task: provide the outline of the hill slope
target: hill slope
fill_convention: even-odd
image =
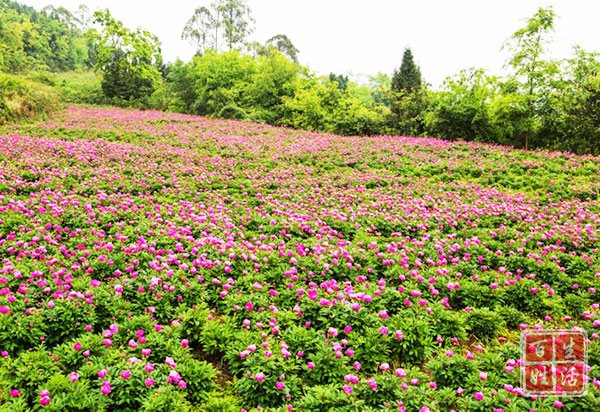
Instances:
[[[27,410],[41,402],[55,409],[208,410],[236,410],[255,407],[303,410],[371,410],[404,407],[408,410],[488,410],[504,408],[548,410],[556,399],[524,399],[519,388],[519,331],[524,328],[584,328],[589,334],[590,376],[597,377],[600,354],[597,334],[600,268],[597,258],[599,213],[600,158],[548,152],[526,152],[498,146],[389,136],[342,137],[260,125],[157,112],[113,109],[70,108],[44,124],[10,127],[0,130],[0,252],[2,256],[0,312],[0,385],[4,390],[0,403],[11,410]],[[600,383],[593,378],[586,398],[561,400],[569,410],[597,410]]]

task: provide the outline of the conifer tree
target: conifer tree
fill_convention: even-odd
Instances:
[[[395,71],[392,80],[392,90],[398,92],[413,92],[421,88],[422,82],[421,75],[419,67],[415,64],[413,56],[410,48],[406,48],[404,52],[400,69]]]

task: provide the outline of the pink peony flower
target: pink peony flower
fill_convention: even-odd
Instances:
[[[106,381],[103,381],[102,384],[101,392],[104,394],[110,394],[111,392],[111,387],[110,382]]]

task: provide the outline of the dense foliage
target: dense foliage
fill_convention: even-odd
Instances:
[[[62,71],[79,69],[89,67],[88,50],[88,44],[85,36],[82,31],[81,21],[73,14],[62,7],[56,8],[49,6],[38,12],[31,7],[25,6],[10,0],[0,0],[0,71],[15,73],[23,72],[33,69],[47,69],[53,71]]]
[[[160,50],[160,43],[156,37],[148,32],[139,28],[134,31],[130,30],[112,16],[108,10],[94,12],[94,21],[102,27],[99,32],[93,31],[91,35],[95,37],[96,51],[96,68],[103,72],[102,87],[104,95],[114,103],[120,105],[128,105],[140,104],[145,107],[150,96],[154,91],[161,74],[158,69],[162,62]]]
[[[72,107],[45,123],[0,128],[0,409],[8,411],[221,410],[320,411],[324,410],[481,411],[565,410],[583,412],[600,410],[599,286],[600,158],[545,151],[521,151],[496,145],[392,136],[348,137],[161,112]],[[583,398],[525,398],[519,386],[519,332],[526,328],[583,328],[589,332],[590,392]],[[243,76],[258,76],[244,66],[234,69]]]
[[[215,0],[206,7],[198,7],[182,29],[182,37],[197,48],[196,56],[187,62],[163,63],[158,39],[145,29],[128,29],[106,9],[93,15],[83,6],[73,13],[63,8],[46,7],[40,12],[9,0],[0,0],[0,72],[19,73],[32,69],[58,72],[59,81],[54,81],[65,101],[160,109],[219,118],[245,120],[348,135],[394,134],[497,143],[522,148],[559,150],[600,155],[600,55],[576,47],[569,59],[555,60],[546,58],[556,17],[551,8],[541,8],[502,45],[509,54],[507,60],[508,76],[497,77],[476,68],[469,68],[447,78],[440,90],[432,90],[422,77],[411,49],[405,49],[399,67],[391,75],[380,73],[363,85],[355,83],[347,74],[331,73],[320,78],[298,62],[300,52],[286,34],[276,34],[263,43],[248,40],[255,21],[245,0]],[[81,72],[93,68],[96,74]]]

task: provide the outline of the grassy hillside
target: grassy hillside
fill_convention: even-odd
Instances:
[[[52,87],[34,80],[19,76],[2,73],[0,71],[0,124],[21,121],[26,121],[45,116],[59,109],[61,103],[58,91]]]

